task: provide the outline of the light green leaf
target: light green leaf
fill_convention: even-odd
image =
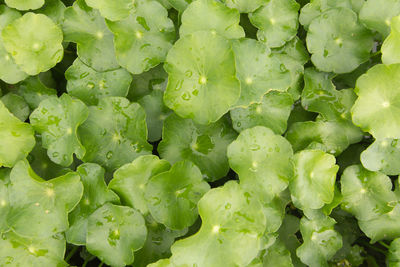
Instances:
[[[172,111],[165,106],[163,100],[164,92],[160,90],[154,90],[149,94],[138,100],[138,102],[144,109],[146,113],[146,119],[148,130],[148,141],[153,142],[160,140],[162,136],[162,132],[164,121]]]
[[[145,197],[145,192],[148,181],[150,178],[160,173],[168,171],[170,168],[170,164],[164,160],[160,160],[157,156],[151,155],[147,155],[139,157],[132,162],[124,165],[115,171],[113,177],[108,186],[120,196],[122,204],[129,206],[138,210],[143,214],[148,214],[148,209]]]
[[[240,132],[246,129],[256,126],[264,126],[270,128],[277,134],[282,134],[286,131],[288,119],[292,109],[293,99],[289,93],[276,91],[270,91],[262,97],[262,103],[254,103],[245,108],[235,108],[230,111],[233,127],[236,131]]]
[[[260,241],[265,229],[266,223],[266,219],[259,202],[252,194],[242,189],[235,181],[229,181],[222,187],[214,188],[204,195],[198,204],[199,213],[202,219],[202,225],[200,229],[196,234],[184,239],[175,242],[171,249],[173,254],[170,260],[173,266],[193,266],[194,263],[200,266],[246,266],[256,257],[260,248]]]
[[[144,111],[138,103],[130,103],[126,98],[118,97],[107,97],[100,99],[98,106],[91,106],[89,109],[89,118],[79,127],[79,136],[87,152],[82,160],[85,162],[94,162],[99,164],[109,171],[112,171],[142,155],[150,154],[152,150],[151,145],[147,143],[147,130]]]
[[[24,98],[16,94],[12,93],[9,93],[0,98],[2,99],[1,100],[8,110],[21,121],[26,121],[30,113],[30,109],[28,105],[25,101]]]
[[[68,226],[68,213],[72,211],[82,197],[83,187],[78,174],[72,172],[54,179],[46,181],[36,175],[26,161],[21,161],[15,165],[10,174],[9,196],[10,206],[10,211],[7,217],[7,223],[14,232],[22,236],[37,237],[48,237],[67,230]]]
[[[336,174],[339,168],[335,163],[336,162],[335,157],[322,151],[316,150],[304,150],[294,155],[294,161],[295,173],[294,177],[291,181],[289,186],[293,202],[295,206],[301,209],[321,209],[325,204],[329,204],[333,201],[334,195],[334,187],[336,179]]]
[[[241,13],[246,13],[253,12],[257,9],[262,5],[268,3],[268,0],[222,0],[223,3],[230,8],[234,8],[238,10]]]
[[[384,139],[382,140],[377,140],[372,144],[363,152],[361,154],[361,162],[365,168],[371,171],[379,171],[385,174],[390,175],[400,175],[400,167],[398,163],[400,156],[400,144],[399,139]]]
[[[73,6],[67,8],[64,13],[64,18],[63,29],[65,41],[77,43],[77,52],[80,59],[86,64],[98,71],[105,71],[119,68],[116,58],[114,48],[113,35],[107,27],[104,19],[97,10],[92,9],[85,4],[84,0],[79,0],[74,2]]]
[[[85,64],[78,58],[74,62],[72,66],[68,68],[65,74],[67,81],[67,90],[70,95],[78,98],[88,105],[97,105],[100,98],[110,96],[119,96],[123,97],[127,96],[131,81],[132,81],[132,76],[125,69],[121,68],[114,70],[102,72],[98,72]]]
[[[357,18],[357,14],[349,8],[332,8],[324,12],[311,22],[307,35],[307,46],[309,51],[312,55],[311,60],[318,69],[325,72],[346,73],[353,71],[361,64],[369,59],[370,52],[373,46],[373,42],[372,33],[361,25]]]
[[[303,65],[309,61],[309,55],[304,43],[303,42],[300,38],[296,36],[295,38],[294,38],[288,42],[283,46],[279,48],[272,48],[272,53],[286,55],[294,59],[300,63],[302,65]]]
[[[81,160],[85,154],[85,149],[82,145],[77,135],[77,128],[88,118],[88,109],[82,101],[71,98],[69,95],[65,94],[58,98],[54,96],[49,97],[40,103],[39,107],[32,112],[30,116],[30,121],[36,132],[41,133],[43,147],[47,149],[49,158],[56,163],[65,166],[69,166],[73,161],[73,153]]]
[[[131,13],[126,19],[117,22],[107,21],[108,28],[114,33],[114,41],[117,60],[119,64],[133,74],[139,74],[149,70],[164,61],[169,49],[172,47],[172,43],[175,39],[175,31],[173,23],[168,17],[168,12],[161,4],[156,1],[150,0],[138,0],[136,3],[136,11]]]
[[[245,37],[244,29],[240,26],[239,27],[240,15],[236,9],[230,9],[220,2],[213,0],[197,0],[189,5],[182,15],[182,24],[179,31],[181,37],[187,35],[200,31],[211,31],[214,35],[217,34],[229,39],[235,39]]]
[[[5,2],[9,7],[14,8],[20,10],[34,10],[39,8],[43,6],[45,2],[45,0],[5,0]]]
[[[63,261],[65,250],[65,240],[59,237],[51,237],[42,239],[36,238],[28,238],[19,236],[13,232],[9,232],[0,237],[0,245],[2,249],[0,251],[0,266],[49,266],[66,267],[70,265]]]
[[[285,246],[281,241],[277,240],[272,246],[267,249],[262,258],[262,266],[265,267],[273,267],[278,266],[293,267],[294,265],[292,264],[291,255],[289,251],[287,250]]]
[[[393,240],[390,245],[389,252],[386,258],[386,263],[388,267],[396,267],[400,266],[400,238],[396,238],[398,239]]]
[[[272,89],[283,91],[287,90],[291,85],[292,79],[290,71],[286,67],[280,56],[270,53],[270,49],[264,44],[258,41],[251,39],[242,39],[233,43],[233,49],[235,56],[237,76],[241,84],[241,95],[235,106],[248,106],[254,103],[260,103],[264,95]]]
[[[2,234],[7,231],[8,231],[8,227],[6,219],[10,208],[9,201],[8,192],[8,188],[7,183],[0,179],[0,226],[0,234]]]
[[[36,14],[29,12],[7,25],[2,31],[2,37],[4,46],[8,53],[10,53],[18,66],[25,72],[30,75],[35,75],[50,69],[62,60],[64,51],[62,45],[63,37],[61,29],[47,16],[40,14]]]
[[[156,221],[162,223],[172,229],[180,230],[190,226],[195,222],[198,216],[198,212],[196,206],[199,200],[211,187],[204,181],[201,173],[197,166],[188,161],[181,161],[173,165],[170,170],[151,177],[147,184],[145,195],[150,213]]]
[[[134,260],[134,251],[138,250],[144,245],[147,235],[147,231],[143,217],[139,212],[129,207],[119,206],[107,203],[98,209],[89,217],[87,233],[87,248],[90,253],[98,257],[101,261],[113,266],[124,266],[132,264]]]
[[[266,4],[262,6],[253,13],[249,15],[250,20],[253,25],[259,29],[257,33],[257,39],[266,43],[270,47],[280,47],[295,37],[298,29],[298,13],[300,6],[295,0],[269,0]]]
[[[298,248],[296,252],[301,261],[311,267],[327,267],[329,266],[327,261],[332,258],[335,254],[342,246],[342,236],[336,231],[334,229],[335,220],[329,217],[316,218],[311,220],[304,217],[300,220],[300,229],[304,243]]]
[[[21,17],[20,13],[18,11],[11,9],[4,5],[0,5],[0,58],[3,58],[2,63],[0,66],[0,79],[6,82],[11,84],[15,84],[25,79],[28,75],[20,69],[19,65],[16,65],[12,57],[6,50],[3,44],[1,33],[4,28],[9,24],[15,20]]]
[[[182,117],[191,119],[200,124],[207,124],[217,121],[238,100],[240,93],[240,85],[235,76],[236,72],[234,55],[229,41],[218,35],[214,35],[209,32],[197,32],[179,39],[168,53],[165,69],[169,75],[168,85],[164,97],[164,103]]]
[[[398,52],[400,48],[400,16],[396,16],[391,19],[391,24],[390,22],[391,29],[390,34],[384,41],[381,48],[382,56],[382,62],[385,64],[389,64],[400,63],[400,55]],[[399,3],[399,10],[400,8],[400,1]],[[400,14],[400,9],[399,12]]]
[[[237,136],[233,129],[231,128],[227,119],[223,118],[215,123],[208,125],[199,125],[188,119],[183,119],[174,114],[168,117],[164,122],[163,135],[162,140],[158,146],[158,151],[162,157],[172,163],[175,163],[182,160],[190,160],[198,166],[207,180],[214,181],[225,176],[229,170],[229,163],[226,155],[227,147]]]
[[[110,20],[114,21],[121,20],[127,17],[134,8],[134,0],[115,0],[111,1],[107,0],[86,0],[87,5],[93,8],[95,8],[99,10],[102,16]]]
[[[98,208],[107,202],[118,203],[120,198],[112,191],[107,188],[104,179],[105,170],[100,166],[93,163],[86,163],[81,165],[77,168],[77,172],[80,176],[84,187],[83,195],[80,202],[76,207],[69,215],[70,226],[66,233],[66,238],[68,242],[77,245],[85,245],[86,239],[88,220],[89,216]]]
[[[25,80],[21,83],[19,85],[18,92],[25,100],[28,104],[31,109],[36,109],[39,105],[41,101],[50,97],[51,96],[55,96],[57,95],[57,91],[55,89],[49,88],[42,82],[39,76],[34,76],[36,77],[30,77]]]
[[[32,127],[29,124],[21,122],[18,118],[11,114],[1,100],[0,103],[0,166],[11,167],[15,165],[19,160],[24,159],[33,148],[35,144],[34,132]]]
[[[64,16],[64,12],[66,8],[65,4],[60,0],[46,0],[46,3],[38,10],[35,12],[43,14],[47,16],[53,20],[56,24],[61,25],[63,22]]]
[[[355,91],[358,97],[352,109],[352,117],[354,124],[358,126],[363,130],[372,134],[376,139],[393,138],[400,138],[400,118],[397,114],[400,107],[400,92],[398,89],[400,85],[400,81],[398,78],[400,74],[400,64],[386,65],[379,64],[371,68],[357,80]]]
[[[237,139],[229,145],[227,153],[230,166],[238,175],[242,186],[255,193],[260,199],[262,203],[269,202],[273,197],[281,192],[288,186],[289,182],[293,175],[293,166],[291,160],[293,153],[290,143],[286,139],[281,136],[274,134],[272,130],[261,126],[256,127],[242,131]]]
[[[194,1],[195,0],[167,0],[171,6],[177,10],[181,13],[186,9],[188,5]]]
[[[385,38],[390,32],[391,22],[391,18],[400,14],[400,1],[396,0],[387,0],[383,1],[375,0],[367,0],[362,7],[359,14],[360,20],[366,27],[374,31],[378,32]]]

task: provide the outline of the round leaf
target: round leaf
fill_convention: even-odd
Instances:
[[[188,161],[182,161],[173,165],[169,171],[161,173],[152,177],[147,184],[145,196],[147,201],[149,210],[154,219],[170,228],[179,230],[190,226],[194,223],[198,216],[196,205],[199,200],[211,187],[205,182],[199,169],[192,163]]]
[[[92,254],[98,257],[101,261],[113,266],[124,266],[132,264],[134,260],[134,252],[142,247],[146,239],[147,231],[144,220],[141,214],[135,210],[131,208],[123,206],[118,206],[108,203],[107,203],[95,211],[89,218],[86,242],[88,251]]]
[[[228,8],[225,5],[214,0],[197,0],[190,4],[182,14],[182,24],[179,31],[181,37],[199,31],[210,31],[216,34],[216,33],[229,39],[235,39],[244,37],[245,35],[243,28],[239,26],[240,16],[237,10]]]
[[[400,118],[397,114],[400,107],[400,92],[398,89],[400,85],[399,77],[400,73],[400,64],[386,65],[379,64],[371,68],[357,80],[355,91],[358,97],[352,109],[352,117],[354,124],[358,125],[363,130],[372,134],[376,139],[393,138],[400,138]]]
[[[68,94],[64,94],[59,98],[52,96],[41,102],[38,108],[33,111],[30,116],[30,121],[36,132],[41,133],[43,147],[47,149],[49,158],[56,163],[65,166],[71,165],[73,161],[73,153],[81,160],[85,154],[85,149],[82,145],[77,135],[77,128],[88,118],[88,109],[82,101],[71,98]]]
[[[134,8],[134,2],[136,1],[130,0],[115,0],[111,1],[107,0],[86,0],[87,5],[93,8],[95,8],[99,10],[102,16],[112,21],[121,20],[129,16],[129,14]]]
[[[11,113],[15,116],[22,121],[25,121],[28,117],[30,113],[30,109],[28,105],[25,101],[24,98],[16,94],[12,93],[9,93],[0,98],[2,99],[1,100]]]
[[[295,37],[298,29],[298,13],[300,6],[295,0],[269,0],[266,4],[262,6],[253,13],[249,15],[250,20],[253,25],[259,29],[257,33],[257,39],[266,43],[270,47],[280,47]]]
[[[165,104],[183,118],[191,118],[196,122],[202,124],[207,124],[217,121],[238,100],[240,93],[240,85],[235,76],[236,72],[234,55],[229,41],[218,35],[207,32],[196,32],[196,33],[180,38],[169,52],[167,58],[165,69],[169,75],[168,85],[164,97]]]
[[[172,43],[175,38],[175,31],[173,23],[168,17],[168,12],[160,3],[150,0],[138,0],[135,12],[133,12],[124,20],[114,22],[107,21],[108,26],[115,36],[114,41],[117,60],[119,64],[133,74],[139,74],[149,70],[165,60],[168,50],[172,47]]]
[[[152,155],[146,155],[144,156],[140,156],[131,163],[126,164],[115,171],[112,179],[109,184],[109,188],[116,192],[120,196],[122,204],[129,206],[138,210],[143,214],[148,214],[148,209],[145,197],[145,192],[148,181],[151,177],[163,172],[168,171],[171,165],[167,161],[161,160],[156,156]]]
[[[5,0],[5,2],[9,7],[14,8],[20,10],[32,10],[37,9],[43,6],[45,2],[45,0]]]
[[[400,175],[400,167],[398,163],[400,156],[400,144],[399,139],[384,139],[382,140],[377,140],[371,145],[363,152],[361,154],[361,162],[365,168],[371,171],[379,171],[384,173],[388,175]]]
[[[127,96],[130,85],[132,80],[132,76],[126,70],[121,68],[114,70],[102,72],[98,72],[85,64],[78,58],[77,58],[71,67],[69,67],[65,73],[65,77],[67,80],[67,90],[70,95],[78,98],[88,105],[97,105],[100,98],[110,96],[119,96],[123,97]]]
[[[229,167],[228,160],[226,155],[227,147],[236,137],[236,133],[231,128],[227,120],[224,118],[213,124],[205,126],[195,124],[191,119],[183,119],[175,115],[170,115],[165,121],[163,131],[163,136],[162,140],[158,146],[158,151],[162,157],[172,163],[175,163],[182,160],[189,160],[196,164],[206,177],[207,180],[213,181],[223,177],[228,173]]]
[[[112,171],[142,155],[151,153],[152,147],[147,142],[147,130],[144,110],[136,103],[130,103],[126,98],[118,97],[109,97],[100,99],[98,106],[91,106],[89,109],[89,118],[79,127],[79,136],[87,152],[83,158],[83,162],[94,162],[99,164],[109,171]]]
[[[47,16],[40,14],[35,14],[30,12],[10,23],[2,31],[2,37],[4,46],[9,53],[10,53],[18,66],[25,72],[30,75],[35,75],[48,70],[55,66],[63,57],[64,50],[62,46],[63,34],[60,28]]]
[[[347,8],[332,8],[324,12],[311,22],[307,35],[307,46],[309,51],[312,55],[311,60],[318,69],[325,72],[346,73],[353,71],[362,63],[369,59],[369,54],[373,46],[373,42],[372,33],[361,25],[358,20],[355,12]]]

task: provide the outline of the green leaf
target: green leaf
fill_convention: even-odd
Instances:
[[[156,261],[160,259],[169,257],[171,256],[170,247],[174,243],[175,239],[186,234],[188,229],[180,230],[172,230],[166,227],[162,224],[157,223],[150,215],[146,219],[146,226],[148,230],[148,233],[146,241],[143,247],[139,251],[135,252],[135,267],[144,267],[149,266],[148,263]]]
[[[144,156],[140,156],[131,163],[126,164],[115,171],[113,177],[108,186],[120,196],[122,204],[129,206],[138,210],[143,214],[148,214],[148,209],[145,197],[145,192],[148,181],[150,178],[160,173],[168,171],[170,169],[170,165],[166,160],[160,160],[157,156],[151,155],[146,155]]]
[[[71,98],[69,95],[65,94],[58,98],[54,96],[49,97],[40,103],[39,107],[32,112],[30,116],[30,121],[36,132],[41,133],[43,147],[47,149],[49,158],[56,163],[65,166],[69,166],[73,161],[73,153],[81,160],[85,154],[85,149],[82,145],[77,135],[77,129],[88,118],[88,109],[82,101]]]
[[[43,6],[45,2],[45,0],[5,0],[5,2],[9,7],[14,8],[20,10],[34,10],[39,8]]]
[[[199,125],[188,119],[183,119],[172,113],[164,122],[163,135],[162,140],[158,146],[158,151],[162,157],[172,163],[175,163],[182,160],[190,160],[198,166],[207,180],[214,181],[225,176],[229,170],[229,163],[226,155],[227,147],[237,136],[233,129],[231,128],[227,119],[223,118],[215,123],[208,125]]]
[[[198,214],[196,207],[198,201],[211,187],[204,181],[201,173],[197,166],[188,161],[181,161],[173,165],[170,170],[153,176],[147,183],[145,195],[149,210],[154,219],[172,229],[180,230],[190,226],[196,221]]]
[[[15,20],[21,17],[20,13],[18,11],[11,9],[4,5],[0,5],[0,58],[4,59],[0,67],[0,79],[6,82],[11,84],[15,84],[25,79],[28,75],[20,69],[20,68],[14,61],[11,55],[6,50],[4,46],[1,34],[4,28],[9,24]]]
[[[98,9],[100,11],[101,15],[107,19],[114,21],[121,20],[129,16],[130,12],[134,10],[134,2],[136,1],[130,0],[116,0],[112,1],[104,0],[85,0],[88,6]]]
[[[391,24],[390,22],[391,29],[390,34],[384,41],[381,48],[382,56],[382,62],[385,64],[389,64],[400,63],[400,57],[399,53],[396,52],[399,51],[400,45],[400,16],[396,16],[391,19]],[[399,4],[399,9],[400,9],[400,5]],[[399,11],[400,14],[400,10]]]
[[[261,103],[252,103],[249,107],[243,108],[239,107],[231,110],[230,113],[233,127],[236,131],[240,132],[246,129],[258,126],[264,126],[271,129],[277,134],[282,134],[286,131],[288,119],[292,109],[293,99],[289,93],[276,91],[270,91],[264,95]]]
[[[4,46],[8,53],[10,53],[18,66],[25,72],[30,75],[35,75],[50,69],[62,60],[64,51],[62,46],[63,36],[61,29],[47,16],[40,14],[36,14],[29,12],[7,25],[1,32]]]
[[[102,72],[98,72],[85,64],[78,58],[77,58],[71,67],[69,67],[65,73],[65,77],[67,80],[67,90],[70,95],[78,98],[88,105],[97,105],[100,98],[110,96],[117,96],[126,97],[133,77],[123,68]]]
[[[77,168],[77,172],[81,177],[84,188],[83,195],[80,202],[76,207],[69,215],[70,226],[66,233],[66,238],[68,242],[77,245],[85,245],[86,239],[88,220],[89,216],[98,208],[107,202],[118,203],[120,198],[112,191],[108,189],[105,183],[104,178],[105,170],[100,166],[93,163],[86,163],[81,165]]]
[[[371,145],[363,152],[361,154],[361,162],[365,168],[371,171],[379,171],[385,174],[390,175],[400,175],[400,167],[398,164],[398,160],[400,156],[400,144],[398,139],[384,139],[382,140],[377,140]]]
[[[262,5],[268,3],[268,0],[222,0],[223,3],[230,8],[234,8],[236,9],[241,13],[248,13],[253,12],[257,9]]]
[[[229,39],[236,39],[244,37],[245,35],[243,28],[239,26],[240,16],[239,12],[235,9],[231,9],[225,6],[225,5],[214,0],[197,0],[189,5],[182,15],[182,24],[179,31],[181,37],[182,36],[189,35],[198,31],[211,31],[214,35],[217,34]]]
[[[177,10],[181,13],[186,9],[188,5],[194,1],[195,0],[167,0],[171,6]]]
[[[68,229],[68,213],[72,211],[82,197],[83,187],[78,174],[72,172],[54,179],[46,181],[36,175],[26,161],[20,161],[15,165],[10,174],[9,196],[10,206],[10,211],[7,217],[7,223],[14,232],[22,236],[33,237],[49,237],[58,233],[63,232]]]
[[[11,114],[1,100],[0,103],[0,166],[11,167],[15,165],[19,160],[24,159],[33,148],[35,144],[34,132],[32,126],[26,123],[21,122],[18,118]]]
[[[383,2],[378,0],[367,0],[362,7],[360,11],[359,17],[361,22],[368,28],[374,31],[378,32],[385,38],[390,32],[391,22],[391,18],[400,14],[400,2],[397,0],[387,0]]]
[[[228,146],[227,154],[231,168],[238,174],[242,186],[253,192],[260,197],[261,203],[269,202],[272,198],[284,190],[288,186],[289,182],[293,175],[293,166],[291,160],[293,153],[290,143],[286,139],[281,136],[274,134],[271,129],[260,126],[242,131],[237,139]]]
[[[289,186],[293,202],[295,206],[301,209],[321,209],[325,204],[329,204],[333,201],[334,195],[334,187],[336,179],[336,174],[339,168],[335,163],[335,157],[322,151],[316,150],[304,150],[294,155],[294,159],[295,173],[294,177],[291,181]]]
[[[351,144],[360,142],[363,137],[363,133],[350,122],[336,121],[306,121],[304,122],[296,122],[291,125],[285,136],[292,145],[295,152],[308,148],[316,148],[335,155],[339,155],[341,153]]]
[[[0,232],[1,234],[7,231],[8,231],[8,227],[6,219],[10,208],[9,201],[8,192],[8,188],[6,183],[2,180],[0,180],[0,227]]]
[[[80,127],[78,133],[87,152],[83,158],[83,162],[94,162],[99,164],[109,171],[112,171],[142,155],[150,154],[152,150],[151,145],[147,143],[147,130],[144,110],[138,103],[130,103],[126,98],[118,97],[107,97],[99,100],[99,105],[89,107],[89,117]]]
[[[280,266],[293,267],[294,265],[292,264],[291,255],[289,251],[287,250],[285,246],[281,241],[277,240],[272,246],[267,249],[262,258],[263,265],[261,266],[266,267],[271,267]]]
[[[361,64],[369,59],[369,54],[373,46],[373,42],[372,33],[361,25],[357,18],[357,14],[349,8],[332,8],[324,12],[311,22],[307,35],[307,46],[309,51],[312,55],[311,60],[318,69],[325,72],[346,73],[353,71]]]
[[[141,214],[132,208],[123,206],[117,206],[109,203],[108,202],[89,216],[86,241],[88,251],[99,258],[103,262],[109,265],[116,266],[124,266],[132,264],[134,260],[134,251],[138,250],[144,245],[147,235],[147,231],[144,220]]]
[[[203,31],[194,33],[180,38],[169,52],[166,60],[165,69],[169,75],[168,85],[164,97],[164,101],[166,105],[177,113],[181,117],[193,119],[196,123],[203,124],[209,124],[216,121],[225,114],[234,103],[238,100],[240,93],[240,85],[235,76],[236,72],[234,55],[229,41],[218,35]]]
[[[358,126],[363,130],[372,134],[376,139],[393,138],[400,138],[400,117],[396,115],[399,107],[400,93],[398,89],[399,86],[400,64],[386,65],[379,64],[371,68],[357,80],[355,91],[358,97],[352,109],[352,117],[354,124]]]
[[[19,94],[23,97],[28,104],[31,109],[36,109],[43,100],[48,98],[51,96],[55,96],[57,95],[57,91],[55,89],[49,88],[42,82],[39,76],[34,76],[36,77],[30,77],[25,80],[21,83],[19,84],[18,93]]]
[[[292,79],[290,71],[286,67],[284,62],[282,62],[281,57],[270,53],[270,49],[264,44],[258,41],[251,39],[242,39],[233,43],[233,48],[235,56],[237,76],[241,84],[241,95],[235,106],[248,106],[253,103],[260,103],[264,95],[272,89],[282,91],[287,90],[291,85]]]
[[[393,240],[390,245],[389,252],[386,258],[386,263],[388,267],[398,267],[400,264],[400,238],[396,238],[398,239]]]
[[[332,258],[335,254],[342,246],[342,236],[336,231],[334,229],[335,220],[329,217],[324,217],[316,218],[311,220],[303,217],[300,222],[300,229],[304,242],[296,251],[297,255],[301,260],[304,263],[308,266],[315,267],[327,267],[329,266],[327,261]]]
[[[160,140],[162,136],[162,132],[163,126],[165,120],[172,111],[165,106],[163,100],[164,92],[160,90],[154,90],[149,94],[138,100],[138,102],[144,109],[146,113],[146,119],[148,130],[148,141],[153,142]]]
[[[63,29],[65,41],[77,43],[77,52],[80,59],[85,63],[97,71],[105,71],[119,68],[116,58],[114,48],[113,35],[107,27],[104,19],[97,10],[92,9],[85,4],[84,0],[79,0],[74,2],[73,6],[67,8],[64,13],[64,18]]]
[[[198,204],[199,213],[202,219],[202,225],[200,229],[196,234],[184,239],[175,242],[171,249],[173,254],[170,260],[173,266],[193,266],[194,263],[200,266],[246,266],[256,257],[260,247],[260,241],[266,225],[266,219],[259,202],[252,194],[242,189],[235,181],[229,181],[222,187],[214,188],[204,195]]]
[[[51,237],[42,239],[36,238],[28,238],[19,236],[13,232],[9,232],[0,237],[0,245],[2,249],[0,251],[0,265],[5,266],[50,266],[65,267],[70,266],[63,260],[65,249],[65,240],[59,237]]]
[[[296,36],[291,40],[288,42],[283,46],[279,48],[272,48],[272,53],[286,55],[296,60],[297,61],[302,65],[303,65],[309,61],[309,55],[304,43],[303,42],[300,38]]]
[[[172,47],[172,43],[175,39],[175,31],[173,23],[168,17],[168,12],[161,4],[156,1],[150,0],[138,0],[135,12],[131,13],[126,19],[114,22],[107,21],[108,28],[114,33],[114,41],[117,60],[119,64],[133,74],[139,74],[149,70],[164,61],[169,49]]]
[[[2,99],[1,100],[11,113],[15,116],[22,121],[26,121],[30,113],[30,109],[28,105],[25,101],[24,98],[16,94],[12,93],[9,93],[0,98]]]
[[[53,20],[57,25],[62,25],[64,18],[64,12],[66,8],[65,4],[60,0],[46,0],[46,3],[38,10],[35,12],[43,14],[47,16]]]
[[[270,47],[280,47],[295,37],[298,29],[298,13],[300,6],[295,0],[271,0],[249,15],[250,20],[253,25],[259,29],[257,33],[257,39],[266,43]]]

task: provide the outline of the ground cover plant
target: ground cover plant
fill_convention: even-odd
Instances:
[[[400,266],[400,42],[400,0],[70,0],[0,0],[0,266],[43,266],[256,267]]]

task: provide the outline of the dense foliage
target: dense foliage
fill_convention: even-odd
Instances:
[[[0,266],[47,267],[55,266],[216,267],[257,267],[400,266],[400,58],[400,0],[70,0],[0,0]]]

